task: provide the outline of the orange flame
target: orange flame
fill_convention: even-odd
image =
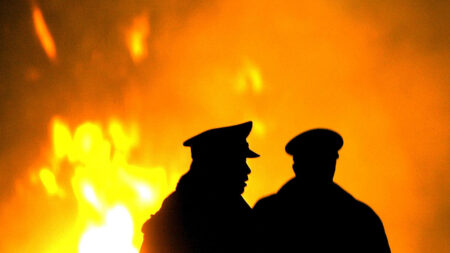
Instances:
[[[147,15],[144,14],[135,18],[133,21],[133,23],[126,33],[126,40],[130,54],[132,58],[135,63],[139,63],[140,62],[147,57],[147,38],[149,34],[149,23]]]
[[[56,47],[54,41],[50,32],[47,26],[44,18],[40,9],[35,5],[34,4],[32,12],[34,27],[41,44],[45,52],[49,58],[50,60],[55,61],[57,56]]]

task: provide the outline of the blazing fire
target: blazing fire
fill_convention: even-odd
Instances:
[[[191,161],[189,151],[181,145],[183,141],[203,130],[253,120],[254,126],[248,143],[262,157],[249,161],[251,173],[243,196],[251,207],[263,196],[275,192],[293,176],[292,159],[283,151],[287,141],[302,131],[317,127],[331,128],[343,135],[344,143],[337,165],[335,181],[355,196],[371,206],[383,221],[392,251],[401,253],[448,252],[448,205],[449,95],[448,1],[340,1],[211,1],[23,1],[7,0],[1,2],[0,29],[0,121],[0,252],[76,253],[99,252],[137,253],[142,241],[141,226],[175,187],[181,175],[187,171]]]
[[[138,252],[142,239],[139,228],[148,217],[149,211],[154,210],[162,200],[157,197],[167,193],[166,175],[164,168],[146,168],[128,164],[130,153],[139,143],[139,135],[137,126],[131,126],[127,132],[120,122],[114,120],[109,123],[105,132],[100,124],[88,122],[82,124],[72,131],[66,123],[59,118],[55,118],[51,124],[53,143],[53,151],[48,160],[49,164],[38,171],[39,179],[49,196],[57,198],[66,198],[70,195],[74,195],[77,202],[78,211],[76,225],[77,229],[74,233],[74,240],[79,240],[78,253],[108,252],[133,253]],[[58,180],[63,164],[73,170],[73,175],[70,179],[70,188],[63,188]]]

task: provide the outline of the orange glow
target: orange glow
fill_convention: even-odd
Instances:
[[[449,70],[448,13],[450,1],[407,0],[403,1],[271,1],[265,0],[229,1],[83,1],[31,1],[31,8],[23,8],[23,1],[11,1],[11,10],[1,18],[0,31],[2,35],[0,73],[1,108],[0,145],[0,252],[74,253],[99,252],[137,252],[142,241],[141,226],[159,207],[164,198],[174,190],[179,179],[189,168],[191,160],[189,149],[182,146],[183,141],[207,129],[250,121],[255,122],[247,143],[261,158],[247,160],[251,171],[243,197],[251,207],[261,198],[276,191],[293,176],[292,159],[284,150],[286,143],[300,132],[317,127],[331,128],[343,136],[344,142],[337,165],[335,181],[355,197],[371,206],[383,222],[393,253],[450,252],[448,241],[448,192],[450,136]]]
[[[140,62],[147,57],[147,40],[150,31],[148,17],[144,14],[133,19],[133,23],[126,33],[126,40],[130,54],[132,58],[135,63],[139,63]]]
[[[265,124],[261,121],[257,119],[255,119],[254,118],[253,123],[252,133],[258,136],[259,137],[263,137],[266,133],[266,128]]]
[[[35,31],[45,52],[49,58],[50,60],[55,61],[57,56],[56,47],[54,41],[50,32],[47,26],[44,18],[40,9],[35,5],[32,10],[33,20]]]
[[[262,91],[263,87],[263,82],[260,71],[259,70],[257,66],[252,63],[248,62],[246,62],[246,64],[241,72],[239,73],[238,78],[236,82],[236,87],[238,92],[241,93],[246,92],[244,91],[250,90],[254,92],[255,93],[259,93]]]

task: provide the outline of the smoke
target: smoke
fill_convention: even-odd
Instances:
[[[17,180],[25,177],[49,153],[48,124],[53,115],[60,115],[73,127],[87,120],[104,121],[112,117],[139,122],[142,132],[140,149],[133,158],[141,163],[161,165],[176,174],[184,172],[189,164],[189,153],[180,145],[184,140],[204,129],[254,120],[256,125],[248,143],[263,157],[249,162],[253,170],[244,197],[252,204],[264,195],[275,191],[292,176],[290,157],[284,153],[284,145],[299,132],[315,127],[329,127],[341,133],[345,143],[338,162],[336,181],[356,197],[369,204],[383,220],[393,252],[446,252],[450,209],[447,201],[449,177],[449,102],[449,40],[448,1],[399,0],[395,1],[285,1],[277,3],[270,1],[148,1],[114,1],[106,4],[102,1],[37,1],[56,44],[58,62],[50,61],[41,47],[33,29],[30,1],[2,1],[0,11],[0,77],[0,161],[1,201],[12,198],[17,190]],[[146,15],[149,21],[148,54],[138,65],[129,55],[125,35],[135,16]]]

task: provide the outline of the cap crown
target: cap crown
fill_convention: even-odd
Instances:
[[[312,129],[302,133],[295,137],[286,145],[285,149],[288,154],[293,155],[308,153],[308,154],[329,153],[337,153],[343,145],[343,138],[337,133],[328,129],[324,129],[318,128],[316,129]]]
[[[259,155],[249,149],[246,139],[252,128],[252,122],[250,121],[240,124],[226,127],[211,129],[201,133],[185,141],[182,145],[191,147],[192,157],[197,158],[204,156],[233,155],[245,155],[245,157],[258,157]]]

